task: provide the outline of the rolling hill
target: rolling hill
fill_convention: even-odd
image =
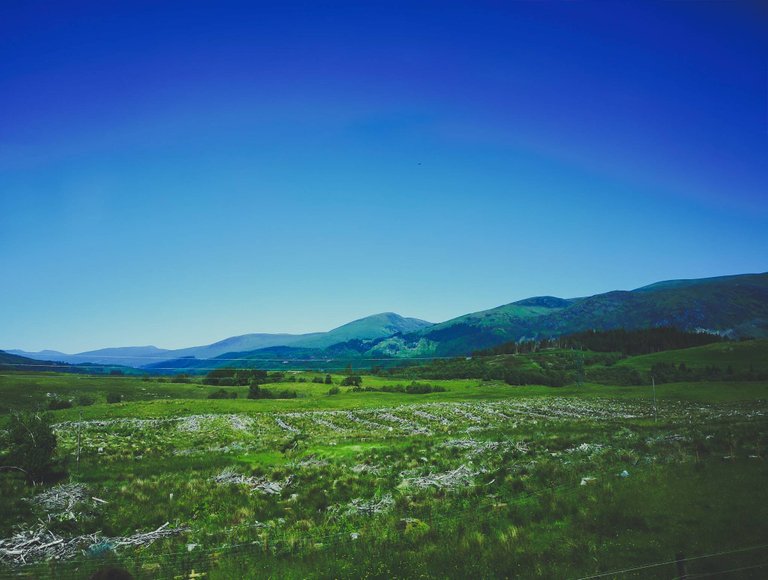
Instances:
[[[150,370],[199,369],[235,363],[246,364],[251,360],[260,365],[294,359],[328,360],[397,359],[437,356],[460,356],[507,342],[541,338],[550,338],[589,330],[632,329],[674,327],[682,330],[708,332],[731,338],[768,338],[768,273],[687,280],[675,280],[660,282],[629,291],[614,291],[587,297],[566,299],[549,296],[533,297],[436,324],[391,313],[381,313],[350,322],[327,332],[297,335],[287,334],[250,334],[228,338],[210,345],[174,350],[164,350],[153,347],[130,347],[122,349],[106,349],[73,355],[76,362],[118,363],[131,364]]]
[[[432,323],[414,318],[407,318],[391,312],[367,316],[325,332],[302,334],[276,334],[258,333],[235,336],[207,345],[171,350],[158,348],[154,346],[114,347],[68,355],[57,351],[43,351],[32,353],[15,350],[10,353],[36,360],[51,360],[73,364],[90,363],[104,365],[119,365],[152,369],[165,369],[180,366],[186,368],[191,359],[207,360],[231,353],[246,353],[272,347],[294,347],[304,349],[321,349],[352,340],[374,340],[400,333],[406,333],[429,327]]]
[[[626,367],[646,372],[659,363],[665,363],[677,365],[683,363],[689,368],[703,368],[711,365],[722,368],[730,367],[737,372],[754,371],[762,373],[768,372],[768,340],[751,340],[742,342],[723,342],[685,349],[661,352],[627,358],[617,363],[616,367]]]
[[[0,351],[0,371],[21,371],[44,372],[48,371],[61,372],[79,372],[76,368],[64,363],[42,360],[33,359],[4,351]]]
[[[670,326],[685,330],[701,330],[735,338],[747,336],[758,338],[768,337],[768,274],[764,273],[691,280],[677,280],[658,283],[631,291],[614,291],[583,298],[565,299],[550,297],[531,298],[488,310],[470,314],[405,335],[381,341],[372,348],[369,354],[400,357],[419,356],[447,356],[467,354],[476,350],[516,340],[554,337],[592,329],[605,330],[618,328],[635,329]]]
[[[328,332],[313,336],[307,335],[303,338],[290,344],[290,346],[308,348],[326,348],[336,344],[354,340],[369,340],[387,337],[400,333],[404,334],[415,332],[433,326],[430,322],[414,318],[406,318],[391,312],[387,312],[369,316],[343,325]]]

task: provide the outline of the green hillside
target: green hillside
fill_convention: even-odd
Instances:
[[[485,311],[469,314],[425,328],[417,332],[401,337],[397,336],[377,343],[366,355],[372,356],[389,356],[398,357],[443,355],[459,355],[526,336],[534,321],[558,313],[574,302],[554,297],[537,297],[505,305]]]
[[[5,371],[16,371],[20,370],[31,371],[50,370],[62,372],[67,372],[71,370],[70,366],[66,364],[49,361],[36,360],[2,351],[0,351],[0,370]]]
[[[631,291],[614,291],[589,297],[569,300],[546,297],[525,300],[496,308],[467,315],[377,345],[370,354],[387,354],[391,356],[460,355],[506,342],[524,339],[555,337],[589,330],[638,329],[669,326],[684,330],[705,330],[734,338],[743,337],[768,338],[768,273],[693,280],[682,280],[662,282]]]
[[[725,369],[730,366],[734,371],[747,371],[751,369],[758,372],[768,372],[768,340],[752,340],[754,341],[716,343],[687,349],[673,350],[628,358],[617,363],[616,367],[627,367],[641,371],[649,371],[655,364],[666,363],[678,365],[683,362],[688,368],[703,368],[709,366],[715,366]]]
[[[413,333],[427,327],[433,327],[432,323],[413,318],[406,318],[391,312],[386,312],[365,317],[340,326],[328,332],[294,341],[291,346],[307,348],[325,348],[336,344],[358,339],[362,340],[383,338],[400,333]]]

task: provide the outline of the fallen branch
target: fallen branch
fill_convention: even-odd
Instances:
[[[32,530],[27,530],[5,539],[0,539],[0,564],[12,567],[19,567],[38,562],[52,560],[68,560],[79,556],[98,547],[105,547],[109,550],[129,546],[136,547],[149,545],[160,539],[171,537],[189,531],[187,527],[170,528],[167,522],[154,531],[139,533],[126,537],[113,538],[102,536],[100,532],[67,538],[56,535],[44,525]]]
[[[463,465],[456,469],[448,472],[435,474],[431,473],[425,476],[407,478],[403,480],[402,485],[424,489],[431,487],[440,488],[455,489],[474,485],[473,479],[479,472],[473,471],[467,466]]]
[[[260,478],[242,475],[230,469],[226,469],[212,479],[217,483],[224,485],[245,485],[254,491],[269,495],[276,495],[282,493],[283,489],[292,483],[293,478],[291,475],[282,482],[276,482],[268,480],[265,478]]]

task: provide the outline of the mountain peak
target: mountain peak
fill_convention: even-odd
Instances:
[[[339,343],[355,339],[369,340],[386,337],[398,333],[407,334],[431,326],[430,322],[414,318],[407,318],[393,312],[383,312],[355,320],[338,327],[326,333],[313,338],[295,343],[294,346],[317,348],[324,348]]]
[[[524,306],[530,306],[552,308],[565,308],[571,305],[573,301],[552,296],[539,296],[529,298],[514,302],[513,305]]]

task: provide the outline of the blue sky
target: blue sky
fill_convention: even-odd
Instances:
[[[768,10],[758,2],[571,3],[559,2],[320,3],[134,2],[3,2],[0,6],[0,295],[0,348],[80,350],[109,346],[149,344],[170,348],[204,343],[247,332],[321,331],[372,313],[390,311],[436,321],[543,293],[570,297],[641,286],[658,280],[766,271],[768,242]]]

